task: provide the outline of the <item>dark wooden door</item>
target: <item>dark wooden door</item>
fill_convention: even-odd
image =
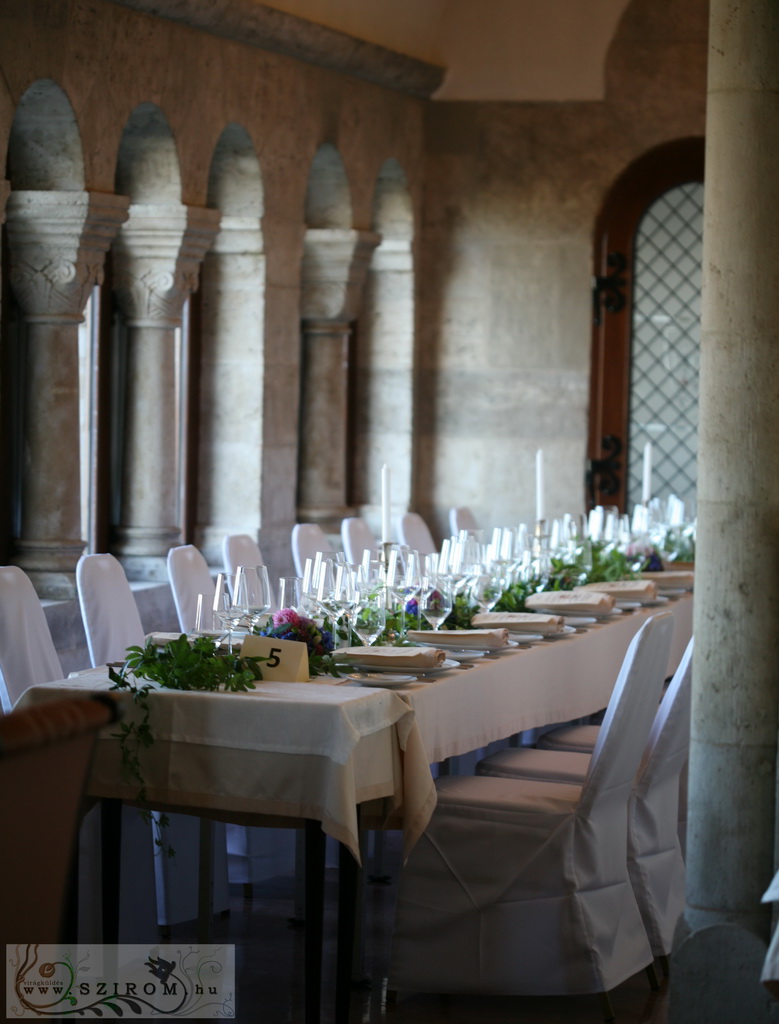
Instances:
[[[688,182],[703,181],[704,139],[690,138],[665,144],[647,153],[627,168],[610,190],[596,223],[594,239],[593,321],[587,477],[586,482],[588,508],[598,504],[617,506],[622,511],[627,511],[627,458],[630,428],[630,375],[633,311],[633,287],[636,230],[644,214],[653,201],[670,189]]]

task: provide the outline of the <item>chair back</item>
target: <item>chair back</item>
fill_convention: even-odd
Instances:
[[[135,645],[143,646],[145,635],[137,605],[122,566],[112,554],[94,554],[81,556],[76,568],[76,581],[81,612],[92,666],[125,660],[126,648]]]
[[[225,571],[228,575],[233,576],[239,566],[253,566],[265,564],[259,547],[256,541],[248,534],[227,534],[223,541],[223,556]]]
[[[9,711],[26,689],[30,686],[63,678],[62,670],[41,603],[27,575],[17,566],[1,566],[0,571],[0,689],[0,703],[5,711]]]
[[[64,930],[66,914],[72,916],[74,908],[69,907],[70,881],[82,811],[82,798],[98,729],[116,720],[118,704],[106,693],[99,698],[72,698],[48,701],[0,716],[0,818],[6,825],[0,849],[0,946],[4,951],[7,943],[56,943],[76,940],[72,919]],[[45,803],[45,813],[33,813],[33,809]]]
[[[633,638],[626,653],[596,741],[579,803],[579,812],[593,816],[599,804],[609,805],[619,800],[627,809],[627,802],[660,700],[673,634],[673,616],[668,612],[662,612],[649,618]]]
[[[347,562],[354,565],[361,565],[365,550],[375,551],[378,546],[378,542],[364,518],[360,517],[347,517],[342,520],[341,529],[341,537]]]
[[[410,512],[402,515],[398,523],[398,534],[400,543],[418,552],[421,556],[436,553],[438,550],[431,533],[423,518],[417,513]]]
[[[332,553],[332,546],[323,530],[317,523],[298,523],[293,528],[291,536],[292,553],[297,575],[302,577],[307,558],[313,559],[317,552]]]
[[[461,530],[472,531],[477,531],[479,527],[474,515],[469,507],[462,506],[450,508],[449,517],[451,535],[458,536]]]
[[[195,626],[198,594],[209,595],[209,602],[213,597],[215,584],[204,556],[194,545],[184,545],[169,549],[167,560],[167,568],[180,628],[182,632],[191,633]]]

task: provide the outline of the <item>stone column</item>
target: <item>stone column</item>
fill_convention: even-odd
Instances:
[[[381,238],[376,233],[345,229],[308,229],[305,236],[301,286],[302,331],[303,335],[300,450],[298,484],[298,520],[317,522],[326,532],[338,533],[342,517],[354,514],[347,504],[347,428],[349,363],[348,354],[351,325],[357,317],[371,255]]]
[[[670,1020],[676,1024],[775,1020],[778,1008],[758,981],[770,930],[771,908],[759,902],[774,873],[777,730],[779,715],[776,582],[779,563],[779,291],[775,282],[779,259],[779,103],[779,7],[774,0],[711,0],[704,228],[699,457],[693,721],[690,757],[687,906],[671,968]]]
[[[21,535],[16,541],[15,562],[27,572],[42,597],[71,599],[75,594],[75,566],[84,548],[80,502],[80,459],[78,326],[92,287],[102,280],[104,257],[114,235],[128,214],[126,197],[76,191],[13,191],[8,198],[7,211],[11,284],[25,320],[23,375],[23,447],[21,473]]]
[[[222,543],[225,533],[246,533],[258,540],[261,515],[261,487],[263,456],[264,306],[265,264],[262,235],[257,217],[223,216],[213,247],[204,259],[200,401],[197,519],[195,542],[211,565],[222,565]]]
[[[369,271],[357,348],[354,392],[356,405],[355,480],[356,513],[367,519],[377,537],[381,535],[381,467],[385,462],[392,470],[392,519],[411,508],[413,476],[414,380],[414,273],[410,238],[385,238],[374,252]]]
[[[121,510],[114,549],[129,579],[167,579],[166,558],[169,549],[182,542],[180,501],[179,432],[180,384],[176,379],[176,330],[181,326],[184,301],[197,287],[199,266],[218,229],[219,211],[187,207],[180,204],[133,204],[115,246],[115,290],[127,326],[127,364],[122,459]]]

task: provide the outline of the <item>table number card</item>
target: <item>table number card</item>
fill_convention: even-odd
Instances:
[[[241,656],[262,656],[269,659],[260,663],[263,681],[293,681],[306,682],[310,679],[308,663],[308,648],[305,643],[280,639],[273,637],[250,635],[245,638],[241,650]]]

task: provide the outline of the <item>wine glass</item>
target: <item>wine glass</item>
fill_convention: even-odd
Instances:
[[[217,574],[213,602],[213,611],[227,633],[228,647],[228,653],[233,654],[233,632],[240,623],[244,616],[244,610],[240,605],[235,603],[234,599],[241,587],[242,572],[238,571],[234,577],[232,590],[224,573]]]
[[[334,623],[336,627],[341,619],[345,620],[347,643],[347,647],[351,642],[351,616],[358,599],[358,595],[356,582],[357,578],[355,571],[350,565],[340,564],[336,566],[336,574],[333,592],[333,605],[335,612]],[[339,638],[337,632],[334,632],[333,641],[337,645]]]
[[[279,609],[292,609],[296,610],[301,606],[302,600],[302,578],[295,576],[285,576],[279,578],[278,599],[278,605]]]
[[[352,620],[352,628],[366,646],[372,645],[383,632],[386,620],[386,592],[384,587],[367,584],[360,584],[357,589],[357,595]]]
[[[502,576],[497,572],[483,570],[473,577],[470,589],[470,595],[472,602],[476,604],[481,612],[490,612],[498,602],[503,593],[504,588]]]
[[[419,606],[422,614],[433,629],[438,629],[452,611],[453,601],[451,587],[447,579],[441,576],[431,576],[423,579],[419,602]]]
[[[248,625],[252,629],[257,627],[272,605],[272,598],[267,567],[263,565],[255,566],[239,566],[238,571],[241,575],[242,581],[238,591],[240,599],[237,603],[244,607]]]

